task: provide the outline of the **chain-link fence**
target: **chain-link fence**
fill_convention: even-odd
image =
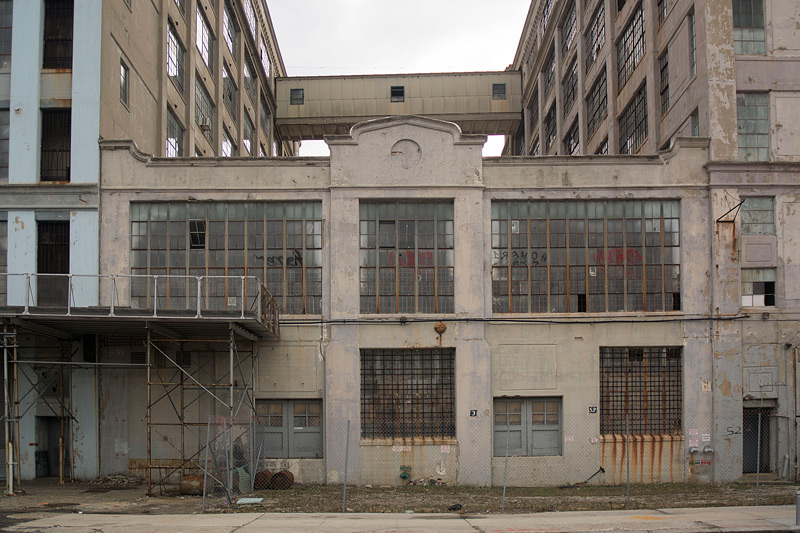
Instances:
[[[258,405],[259,415],[241,419],[216,418],[209,423],[209,441],[204,494],[229,498],[264,489],[286,488],[287,480],[305,484],[340,485],[342,490],[342,509],[347,509],[347,486],[489,486],[503,489],[504,508],[506,488],[545,487],[574,487],[594,485],[625,487],[630,505],[630,486],[669,483],[709,483],[753,478],[753,483],[792,478],[791,429],[787,419],[766,408],[731,414],[731,423],[714,420],[710,413],[694,413],[683,416],[611,415],[589,408],[586,414],[563,413],[561,398],[496,398],[492,411],[470,412],[468,417],[439,419],[437,410],[400,417],[384,415],[360,419],[329,419],[323,440],[319,403],[303,401],[276,401]],[[743,452],[718,454],[715,445]]]

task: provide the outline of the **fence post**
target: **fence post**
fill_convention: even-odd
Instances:
[[[250,480],[250,492],[252,493],[254,490],[254,482],[256,473],[255,469],[254,456],[254,445],[255,441],[254,422],[254,416],[251,410],[250,415],[250,435],[249,442],[250,454],[249,452],[250,472],[251,475]]]
[[[629,413],[626,417],[626,482],[627,490],[626,509],[630,509],[630,446],[629,444],[630,440]]]
[[[507,424],[506,446],[505,459],[504,474],[503,493],[502,498],[501,511],[504,511],[506,494],[507,478],[508,460],[509,452],[510,430],[510,420],[506,420]]]
[[[346,509],[346,491],[348,475],[349,450],[350,438],[350,420],[348,420],[347,423],[346,456],[345,457],[344,483],[343,488],[342,509],[342,513],[345,513]]]
[[[762,414],[759,409],[758,418],[757,445],[757,472],[756,485],[756,500],[755,505],[758,506],[759,504],[760,488],[760,474],[761,452],[761,441],[762,419]]]
[[[203,497],[201,513],[204,514],[205,510],[206,502],[207,485],[208,471],[208,458],[210,442],[210,433],[211,423],[209,419],[207,430],[207,435],[205,453],[204,480],[203,478]]]

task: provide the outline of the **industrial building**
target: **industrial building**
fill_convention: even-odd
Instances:
[[[74,21],[95,20],[74,36],[72,69],[42,69],[30,59],[47,47],[48,9],[67,0],[39,5],[10,1],[14,8],[9,69],[9,177],[2,189],[2,294],[7,482],[54,474],[83,480],[121,470],[147,476],[151,487],[170,486],[201,468],[210,420],[258,416],[258,446],[275,465],[291,470],[300,483],[403,484],[404,474],[480,486],[503,484],[507,454],[510,485],[561,485],[586,481],[620,484],[629,445],[635,482],[732,482],[752,472],[797,480],[798,226],[800,120],[793,108],[800,8],[763,0],[533,2],[513,65],[503,72],[287,78],[264,2],[162,1],[132,33],[131,10],[151,10],[145,3],[74,1]],[[49,179],[48,108],[66,103],[75,112],[69,136],[58,136],[67,179]],[[325,139],[330,157],[294,157],[297,141]],[[670,47],[668,100],[654,88],[663,87],[656,42]],[[504,157],[481,157],[487,134],[508,136]],[[546,149],[536,150],[539,131],[547,131]]]

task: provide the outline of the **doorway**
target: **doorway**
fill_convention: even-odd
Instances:
[[[743,413],[743,474],[758,473],[770,472],[770,430],[772,409],[754,408],[744,408]]]

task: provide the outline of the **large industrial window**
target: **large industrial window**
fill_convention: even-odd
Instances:
[[[12,27],[13,0],[2,0],[0,3],[0,69],[9,69],[11,65]]]
[[[71,109],[67,108],[63,109],[42,109],[41,113],[42,119],[41,142],[41,163],[40,167],[41,181],[70,181],[71,116]]]
[[[390,101],[395,103],[400,102],[404,102],[405,96],[405,86],[390,86]]]
[[[742,231],[743,235],[775,235],[774,197],[748,197],[743,199],[743,203],[741,209]]]
[[[775,268],[766,268],[760,269],[756,269],[742,269],[742,307],[754,307],[775,306]]]
[[[528,109],[529,113],[529,133],[532,134],[538,129],[539,125],[538,123],[539,119],[539,107],[538,90],[535,90],[532,96],[530,105]]]
[[[455,436],[455,349],[389,349],[385,350],[361,350],[361,437],[366,439],[427,438],[449,438]]]
[[[255,77],[254,79],[255,71],[250,59],[246,56],[243,65],[242,63],[243,84],[251,102],[252,102],[255,107],[256,101],[256,96]]]
[[[769,93],[737,93],[738,137],[738,155],[740,161],[769,161]]]
[[[284,314],[320,314],[322,279],[322,237],[321,202],[266,202],[262,203],[177,203],[131,204],[131,240],[132,274],[195,276],[256,276],[262,279]]]
[[[74,4],[73,0],[45,0],[44,4],[43,69],[72,69],[73,44],[73,28]]]
[[[598,57],[601,50],[605,43],[605,19],[604,2],[600,2],[599,6],[589,25],[589,29],[585,37],[585,53],[586,71],[588,72]]]
[[[506,83],[494,83],[492,87],[492,95],[493,99],[498,100],[506,100]]]
[[[561,29],[561,40],[562,58],[566,58],[567,54],[575,40],[577,33],[576,5],[574,1],[571,6],[567,11],[568,12]]]
[[[643,84],[619,117],[619,154],[635,154],[647,138],[647,117],[646,94],[646,85]]]
[[[666,18],[669,6],[669,0],[657,0],[657,4],[656,8],[658,15],[658,20],[659,24],[663,22]]]
[[[165,157],[182,157],[184,154],[184,129],[176,115],[170,110],[168,110],[167,117],[166,143],[165,150]]]
[[[253,148],[255,145],[254,126],[252,122],[247,113],[245,113],[243,123],[243,134],[242,143],[248,155],[253,155]]]
[[[321,400],[256,400],[257,430],[259,437],[259,445],[263,447],[262,456],[268,458],[323,458],[322,419]]]
[[[203,14],[201,9],[197,9],[196,18],[196,45],[204,64],[208,67],[209,71],[213,71],[214,42],[214,38],[211,32],[210,27]]]
[[[227,127],[223,127],[222,141],[221,152],[221,156],[226,157],[234,157],[238,156],[238,148],[233,140],[231,135],[228,131]]]
[[[453,204],[442,202],[403,202],[381,203],[361,202],[360,209],[360,308],[362,313],[454,313],[453,253],[454,239]]]
[[[171,23],[168,28],[167,41],[167,72],[169,77],[177,89],[182,94],[184,90],[184,75],[185,49],[182,45]]]
[[[607,115],[607,98],[606,71],[603,67],[597,79],[591,88],[586,98],[588,137],[589,139],[598,129]]]
[[[8,179],[9,157],[10,122],[9,124],[10,117],[8,109],[0,109],[0,182],[6,182]]]
[[[545,33],[551,17],[555,4],[555,0],[543,0],[541,6],[540,31],[540,36],[543,37]]]
[[[536,136],[533,141],[531,145],[530,155],[533,156],[540,156],[541,154],[539,136]]]
[[[543,82],[545,99],[546,100],[548,95],[549,95],[555,84],[556,78],[556,71],[555,52],[553,47],[545,62],[543,70],[544,78]]]
[[[677,200],[613,200],[609,201],[492,201],[492,305],[494,313],[539,313],[641,311],[658,312],[680,310],[680,253],[679,204]]]
[[[69,221],[39,221],[37,225],[37,271],[38,275],[36,279],[37,287],[37,304],[41,306],[67,306],[68,302],[69,285],[68,278],[70,258]]]
[[[195,99],[195,119],[201,130],[210,143],[214,143],[214,106],[208,93],[199,78],[197,77],[195,83],[196,90]]]
[[[269,78],[271,75],[270,61],[269,54],[267,47],[262,37],[260,41],[260,61],[266,77]]]
[[[256,17],[254,9],[252,4],[252,0],[245,0],[241,3],[244,9],[246,19],[252,36],[255,41],[257,34]]]
[[[669,68],[668,51],[665,51],[659,58],[660,80],[660,90],[661,112],[662,116],[666,114],[669,109],[670,104],[669,101]]]
[[[236,53],[237,47],[238,29],[236,23],[236,19],[232,12],[229,4],[225,2],[223,10],[223,37],[230,52],[233,58],[237,57]]]
[[[509,456],[554,456],[561,455],[562,427],[560,398],[495,398],[494,403],[494,456],[505,456],[507,449]]]
[[[734,44],[735,54],[761,55],[765,54],[765,29],[764,0],[733,0]]]
[[[695,26],[696,20],[694,8],[692,8],[688,15],[689,37],[690,61],[690,76],[696,76],[696,28]]]
[[[238,90],[227,65],[223,63],[223,100],[225,105],[235,122],[238,118]]]
[[[682,347],[600,347],[600,434],[625,434],[627,429],[632,435],[655,434],[682,434]]]
[[[184,0],[174,0],[175,3],[181,13],[185,13],[185,9]]]
[[[578,73],[577,66],[577,57],[567,70],[567,74],[563,81],[562,87],[563,101],[563,117],[566,118],[576,98],[577,94]]]
[[[268,140],[270,129],[270,124],[269,109],[267,105],[266,100],[262,94],[260,99],[259,114],[259,119],[261,127],[264,133],[264,139]]]
[[[617,45],[618,57],[618,86],[620,90],[632,75],[636,67],[644,55],[645,49],[645,33],[643,19],[643,11],[641,6],[639,6],[624,30],[622,37]]]
[[[129,91],[130,79],[129,68],[124,61],[120,61],[120,99],[123,104],[127,107],[129,104]]]
[[[556,113],[555,104],[553,104],[546,116],[543,123],[544,130],[544,138],[545,142],[544,153],[545,155],[549,154],[550,150],[555,143],[556,139]]]
[[[579,155],[580,151],[579,132],[578,123],[577,118],[564,138],[564,155]]]

